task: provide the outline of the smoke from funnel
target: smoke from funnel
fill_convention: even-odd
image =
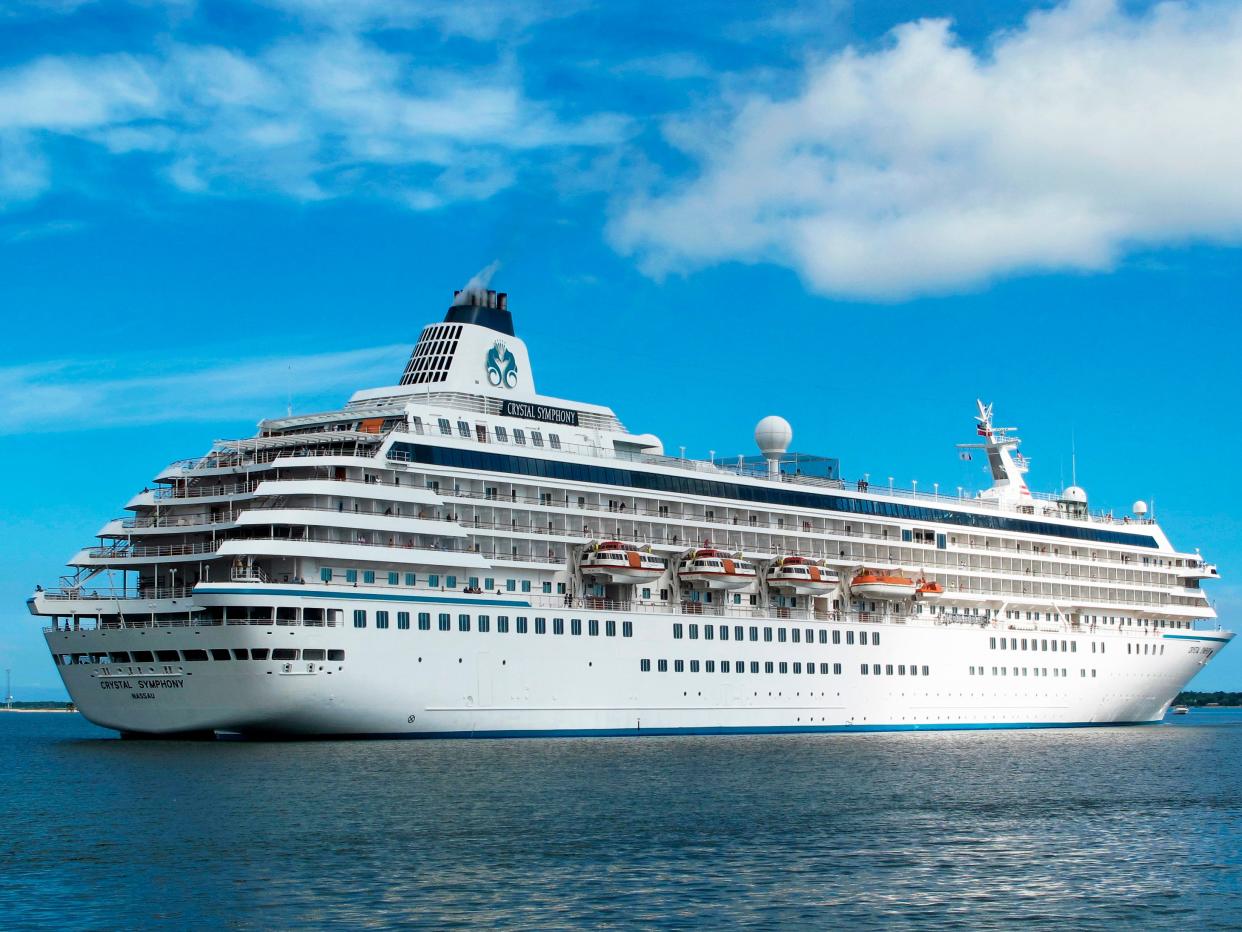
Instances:
[[[477,296],[485,294],[490,281],[501,265],[500,260],[494,260],[474,275],[457,295],[453,306],[469,304],[471,295]]]

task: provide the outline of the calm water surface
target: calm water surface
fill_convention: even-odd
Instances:
[[[70,714],[0,714],[5,770],[0,815],[5,855],[0,881],[3,927],[120,928],[466,927],[701,926],[1012,929],[1015,925],[1068,928],[1242,928],[1242,711],[1198,710],[1160,726],[1116,729],[806,736],[417,742],[207,743],[124,742]]]

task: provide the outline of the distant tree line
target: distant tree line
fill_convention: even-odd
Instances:
[[[1192,691],[1186,691],[1179,694],[1174,701],[1173,705],[1183,705],[1191,707],[1198,707],[1211,705],[1230,706],[1242,706],[1242,692],[1216,691],[1212,692]]]

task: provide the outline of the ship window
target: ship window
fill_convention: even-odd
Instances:
[[[514,443],[520,445],[524,445],[526,441],[525,431],[520,428],[514,428],[513,431]]]
[[[437,422],[442,435],[451,435],[451,425],[448,419],[444,418],[439,418]]]
[[[376,629],[387,629],[389,626],[389,611],[376,611]]]
[[[918,676],[918,668],[912,664],[910,667],[910,675],[914,676]]]
[[[349,583],[357,583],[357,569],[347,569],[345,574],[346,576],[346,581]]]
[[[424,612],[420,612],[418,615],[418,626],[419,630],[430,630],[430,613]]]
[[[532,444],[536,447],[541,447],[544,445],[543,440],[543,436],[541,432],[537,430],[532,430],[531,435]]]
[[[548,438],[551,448],[559,450],[561,446],[559,435],[555,433],[550,433]]]
[[[631,621],[624,621],[622,624],[622,637],[633,637],[633,626]]]
[[[186,661],[207,661],[209,658],[206,650],[200,649],[190,649],[182,652],[183,659]]]
[[[511,592],[516,591],[516,580],[512,579],[506,579],[506,590]]]
[[[458,630],[465,632],[471,630],[471,620],[469,614],[459,614],[458,619]]]
[[[699,635],[699,625],[692,623],[688,625],[689,631],[689,639],[697,639]]]
[[[802,670],[802,666],[801,662],[793,662],[793,673],[797,674],[801,674]]]
[[[344,661],[345,657],[345,651],[342,649],[329,649],[327,652],[327,659],[330,661]]]
[[[838,646],[841,642],[841,630],[832,630],[832,643]]]
[[[457,423],[458,432],[461,437],[468,439],[471,435],[469,424],[463,420],[459,420]]]
[[[375,572],[368,570],[363,572],[363,579],[364,583],[369,584],[374,584],[375,580]]]
[[[785,642],[787,639],[787,629],[783,628],[778,628],[778,642]]]
[[[773,638],[773,629],[770,627],[764,627],[763,631],[764,633],[764,642],[771,642]]]
[[[690,661],[690,672],[695,673],[700,672],[700,661],[696,659]]]
[[[366,610],[355,610],[353,613],[353,624],[355,628],[366,628]]]
[[[703,636],[705,640],[710,640],[714,639],[714,626],[710,624],[705,624],[703,627]]]
[[[674,672],[685,672],[685,661],[678,659],[674,661]],[[697,661],[692,661],[692,662],[697,670]]]
[[[227,661],[231,659],[229,649],[211,649],[210,653],[213,660],[220,661]],[[127,660],[121,660],[115,652],[113,658],[115,662],[127,662]]]
[[[657,661],[658,667],[658,672],[668,672],[668,661],[665,659],[661,659]]]
[[[770,661],[766,661],[764,664],[764,673],[770,674],[774,672],[774,664]]]
[[[303,611],[303,620],[305,625],[312,626],[322,627],[324,622],[324,609],[307,607]]]
[[[251,659],[257,661],[264,661],[268,659],[269,650],[266,648],[255,648],[251,650]]]
[[[494,430],[495,436],[498,442],[508,442],[508,438],[507,429],[503,426],[497,425]]]
[[[442,631],[449,631],[451,628],[451,616],[447,613],[440,613],[438,616],[438,628]]]
[[[498,633],[509,633],[509,620],[508,616],[497,616],[497,627],[496,629]]]
[[[333,572],[331,568],[323,567],[320,571],[320,577],[322,582],[330,582],[333,576]]]
[[[410,627],[410,616],[409,612],[397,612],[397,626],[398,630],[408,630]]]
[[[846,641],[847,645],[854,645],[855,641],[854,631],[846,631]]]
[[[490,617],[486,615],[480,615],[477,619],[477,630],[481,633],[487,633],[490,629]]]
[[[249,653],[248,649],[241,648],[243,649],[233,649],[232,652],[234,659],[239,660],[245,660],[249,659]],[[143,652],[135,652],[135,661],[139,660],[138,654]]]
[[[281,648],[272,650],[272,660],[285,661],[298,659],[298,649]]]
[[[325,651],[322,649],[304,649],[302,652],[302,659],[310,661],[321,661],[325,659]]]
[[[929,668],[927,665],[923,665],[921,669],[922,676],[929,676]]]
[[[388,584],[391,586],[395,586],[399,585],[400,576],[399,572],[391,571],[387,573]]]
[[[520,616],[515,619],[515,631],[519,634],[524,634],[528,633],[528,620],[525,616]]]
[[[175,662],[179,660],[179,653],[175,650],[157,650],[155,653],[157,659],[162,662]]]
[[[873,675],[880,675],[880,671],[881,669],[879,664],[872,664],[872,671]]]
[[[606,620],[605,625],[605,636],[612,637],[616,637],[616,624],[615,620]]]
[[[445,578],[445,584],[446,588],[451,589],[456,589],[457,579],[455,575],[447,575]]]
[[[651,668],[651,663],[650,659],[640,659],[640,672],[650,672]]]
[[[541,635],[547,632],[546,618],[542,617],[536,617],[534,620],[534,633]]]
[[[582,619],[571,619],[570,629],[571,635],[578,636],[582,634]]]
[[[427,583],[429,587],[434,588],[439,587],[440,578],[438,574],[430,574],[428,577],[428,581]]]
[[[553,635],[564,635],[564,619],[560,618],[553,618]]]
[[[858,632],[858,640],[860,645],[868,645],[868,632],[864,631]]]
[[[598,636],[600,631],[599,620],[597,619],[588,619],[588,636]]]
[[[415,433],[421,435],[424,433],[423,423],[421,417],[417,416],[412,416],[411,421]]]
[[[521,585],[521,590],[523,593],[527,593],[531,592],[531,580],[522,580]]]
[[[893,664],[889,664],[885,665],[885,675],[893,675],[894,669]]]
[[[673,635],[674,639],[682,639],[684,634],[684,627],[682,623],[673,623]]]

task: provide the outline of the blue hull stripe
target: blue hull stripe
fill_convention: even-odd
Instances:
[[[1232,637],[1219,637],[1203,635],[1186,635],[1164,634],[1163,639],[1179,639],[1199,641],[1207,641],[1224,643],[1228,643]]]
[[[471,739],[615,737],[745,735],[780,734],[813,734],[883,732],[994,730],[1136,726],[1162,724],[1159,720],[1136,722],[1007,723],[914,724],[806,726],[701,726],[662,728],[497,730],[307,735],[275,734],[239,735],[231,732],[223,737],[242,739],[247,737],[301,740],[339,740],[356,739],[379,740],[400,739],[423,740],[448,739]]]
[[[298,588],[265,589],[245,588],[210,588],[196,591],[196,595],[285,595],[311,598],[426,603],[482,606],[531,607],[529,601],[492,599],[469,599],[450,596],[416,596],[377,594],[357,592],[347,589],[343,591],[328,592]]]

